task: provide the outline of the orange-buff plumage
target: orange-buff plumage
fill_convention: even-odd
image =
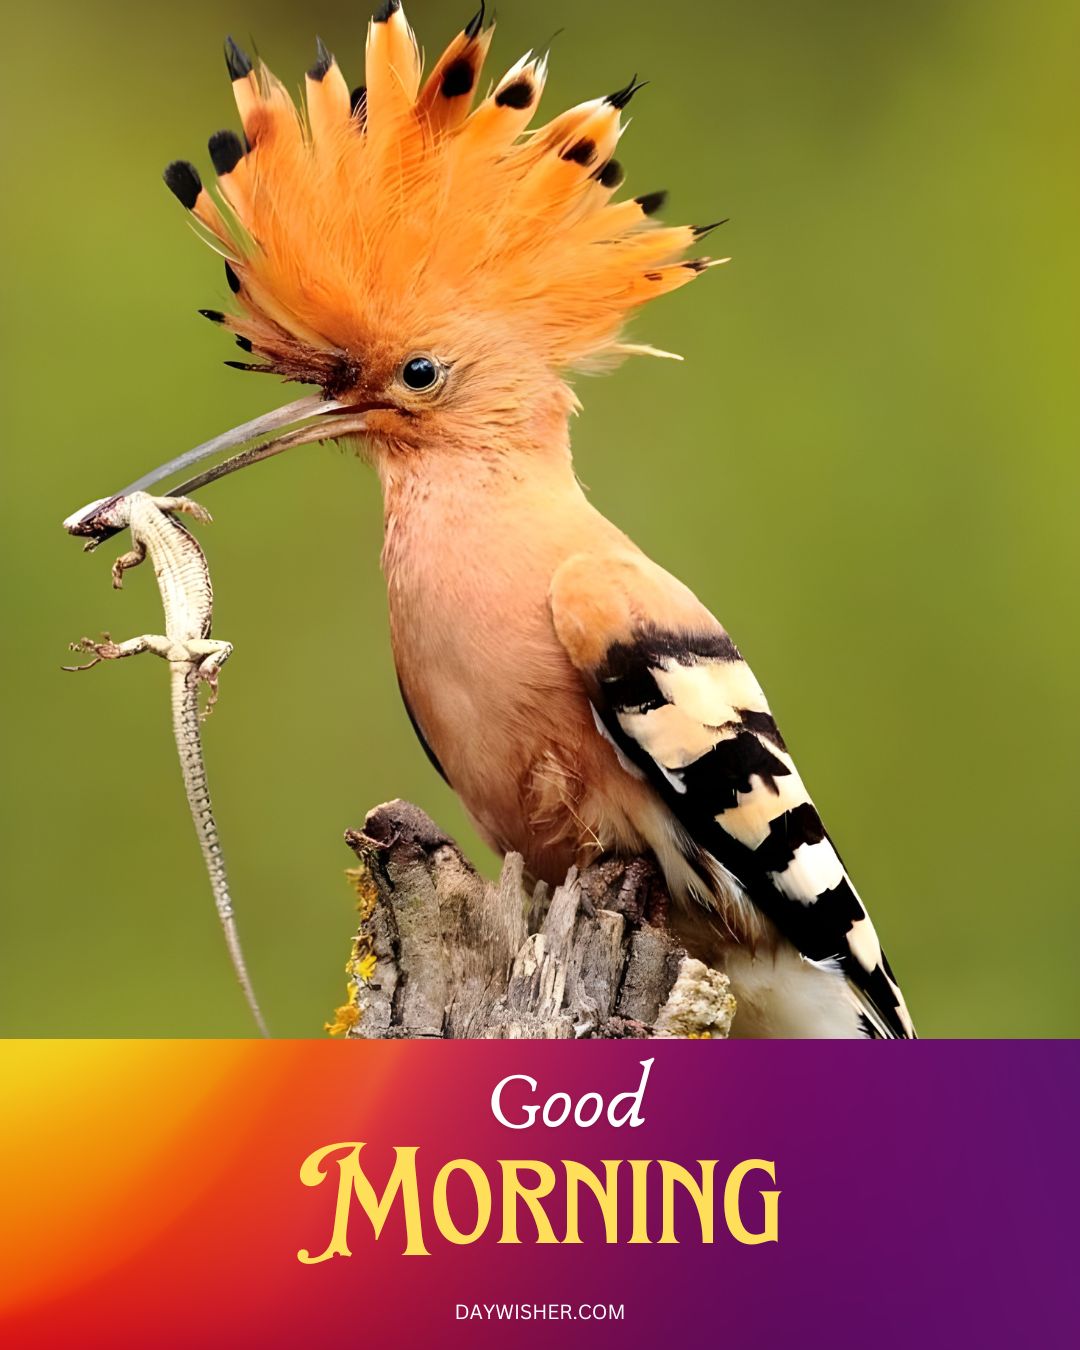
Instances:
[[[244,321],[232,325],[272,364],[299,378],[304,349],[315,357],[313,373],[369,349],[386,334],[409,333],[420,345],[450,351],[469,345],[481,324],[488,342],[504,335],[517,346],[525,335],[533,359],[558,368],[586,365],[622,353],[618,334],[630,310],[695,278],[711,260],[678,261],[697,237],[693,227],[664,228],[646,214],[656,197],[610,204],[622,176],[613,155],[622,131],[621,111],[633,88],[584,103],[529,132],[544,86],[546,61],[527,55],[472,108],[493,29],[474,22],[460,33],[423,81],[419,51],[401,7],[393,6],[368,28],[365,90],[352,97],[335,59],[325,52],[306,79],[306,109],[302,113],[267,67],[234,62],[234,90],[248,149],[242,156],[219,159],[220,208],[203,189],[193,211],[226,254],[237,279]]]

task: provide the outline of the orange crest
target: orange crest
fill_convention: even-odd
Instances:
[[[540,359],[557,371],[637,349],[618,342],[623,321],[636,307],[693,279],[713,260],[680,260],[704,229],[659,226],[651,217],[663,202],[662,193],[613,203],[623,173],[613,155],[622,132],[621,113],[637,85],[580,105],[529,132],[543,88],[547,59],[524,56],[472,107],[494,28],[483,24],[483,8],[452,42],[423,81],[419,49],[399,3],[392,0],[369,23],[366,53],[367,86],[351,92],[335,60],[319,42],[317,62],[306,76],[306,107],[299,112],[286,90],[264,65],[256,68],[230,38],[225,53],[245,137],[222,131],[209,141],[221,205],[206,191],[193,165],[177,161],[166,170],[166,182],[226,255],[228,278],[244,313],[235,317],[203,311],[238,334],[239,345],[264,357],[252,366],[336,391],[347,387],[366,349],[395,341],[424,347],[464,318],[525,339]]]

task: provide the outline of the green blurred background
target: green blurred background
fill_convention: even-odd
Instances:
[[[632,193],[669,187],[671,221],[732,220],[710,243],[735,261],[640,316],[636,337],[684,353],[687,364],[639,361],[604,379],[581,379],[575,454],[596,503],[715,608],[750,658],[885,940],[924,1036],[1074,1036],[1080,1031],[1076,860],[1077,308],[1077,6],[1073,3],[748,0],[665,8],[647,0],[507,0],[492,55],[499,70],[555,32],[548,112],[646,76],[622,150]],[[2,806],[5,902],[0,1027],[9,1035],[248,1035],[249,1021],[231,974],[183,800],[170,737],[166,670],[150,659],[63,676],[67,640],[104,629],[124,637],[161,627],[150,569],[110,591],[111,545],[86,558],[58,526],[65,514],[187,447],[295,394],[222,367],[230,346],[194,312],[229,300],[218,261],[194,239],[159,175],[168,159],[189,155],[206,169],[205,136],[235,122],[220,40],[230,30],[297,87],[320,32],[353,84],[361,81],[365,9],[349,0],[190,0],[182,6],[44,0],[5,17],[3,250],[7,771]],[[237,644],[205,742],[250,967],[276,1033],[315,1036],[341,993],[353,911],[341,834],[374,804],[399,794],[421,803],[488,870],[495,865],[414,741],[395,689],[379,570],[380,510],[374,476],[338,450],[309,447],[205,491],[217,524],[202,532],[218,594],[214,631]],[[466,21],[468,6],[414,0],[408,14],[430,56]]]

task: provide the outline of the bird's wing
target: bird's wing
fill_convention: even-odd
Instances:
[[[611,556],[578,555],[565,562],[554,577],[550,598],[555,632],[582,677],[598,721],[621,755],[649,779],[693,843],[733,875],[753,902],[806,959],[840,968],[872,1034],[889,1038],[914,1037],[912,1022],[873,927],[787,750],[758,681],[723,628],[683,585],[643,556],[627,550]]]

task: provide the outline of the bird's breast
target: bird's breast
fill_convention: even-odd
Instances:
[[[460,515],[449,521],[425,499],[420,510],[389,522],[385,557],[392,645],[402,693],[419,732],[486,839],[498,850],[522,852],[531,873],[555,884],[571,866],[614,848],[641,847],[625,798],[638,792],[597,730],[581,679],[559,642],[551,620],[549,594],[555,569],[590,536],[572,532],[572,502],[559,522],[561,529],[538,533],[534,523],[490,512],[482,519]]]

